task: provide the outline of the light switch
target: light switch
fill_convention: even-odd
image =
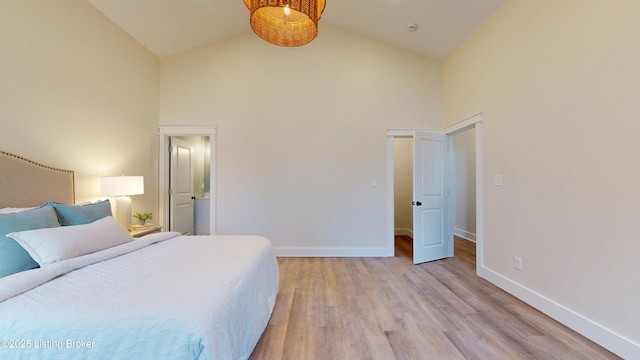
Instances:
[[[496,186],[502,186],[503,184],[503,176],[501,175],[494,175],[493,181],[493,185]]]
[[[377,180],[376,178],[372,178],[371,181],[371,187],[375,187],[373,188],[377,187]]]

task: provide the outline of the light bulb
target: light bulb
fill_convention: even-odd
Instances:
[[[284,13],[286,16],[290,15],[290,8],[288,4],[284,7]]]

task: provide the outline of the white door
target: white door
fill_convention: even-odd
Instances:
[[[413,254],[414,264],[431,261],[453,256],[453,240],[452,231],[449,219],[449,189],[450,185],[448,153],[449,149],[449,137],[445,135],[416,131],[414,135],[414,168],[413,191],[414,196],[413,205]]]
[[[170,231],[178,231],[185,235],[190,235],[194,233],[194,208],[193,189],[192,150],[188,143],[172,136],[170,150],[170,194],[169,198],[170,206],[170,212],[169,216],[170,222]]]

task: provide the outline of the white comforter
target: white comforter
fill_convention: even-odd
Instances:
[[[274,306],[278,287],[278,267],[269,240],[255,236],[180,236],[176,233],[160,233],[102,251],[0,279],[0,359],[247,359],[265,328]]]

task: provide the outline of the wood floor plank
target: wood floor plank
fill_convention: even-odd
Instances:
[[[253,359],[283,359],[284,340],[287,332],[287,325],[268,325],[265,333],[269,334],[270,340],[261,343],[261,346],[255,348],[251,356]]]
[[[412,264],[411,238],[396,237],[396,257],[387,258],[279,258],[280,286],[273,315],[250,360],[314,360],[355,359],[359,360],[448,359],[619,359],[615,355],[475,275],[475,243],[456,238],[454,258],[417,265]]]
[[[387,338],[393,349],[395,358],[399,360],[404,359],[408,360],[417,359],[464,359],[462,355],[448,339],[444,333],[440,331],[431,329],[426,329],[420,324],[408,313],[403,314],[404,324],[404,329],[400,331],[387,332]]]
[[[548,329],[546,339],[552,339],[546,345],[547,348],[557,348],[561,351],[573,354],[580,354],[590,359],[606,358],[611,355],[607,350],[596,344],[587,340],[581,335],[571,330],[564,325],[551,318],[546,316],[536,309],[522,303],[505,306],[516,315],[541,328]],[[567,356],[567,358],[577,358],[574,356]],[[563,351],[566,347],[569,351]],[[538,341],[544,341],[545,339],[541,339]]]

